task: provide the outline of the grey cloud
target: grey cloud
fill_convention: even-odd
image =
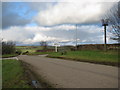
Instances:
[[[25,25],[35,21],[32,19],[34,18],[30,18],[30,19],[23,17],[19,15],[20,14],[14,11],[15,10],[17,9],[19,12],[22,8],[23,10],[23,7],[27,7],[28,9],[27,11],[23,13],[23,12],[20,13],[26,15],[26,17],[27,17],[28,14],[31,14],[31,12],[36,12],[36,13],[40,11],[42,11],[50,7],[56,3],[54,2],[55,3],[49,2],[23,2],[21,3],[19,2],[20,5],[17,6],[13,4],[16,2],[3,2],[2,5],[2,18],[0,19],[2,22],[2,26],[3,30],[5,28],[7,28],[11,26],[25,26]]]
[[[104,13],[106,13],[107,10],[110,9],[113,4],[114,3],[110,3],[106,2],[108,3],[87,2],[82,1],[78,3],[73,1],[72,3],[58,3],[55,5],[43,11],[40,11],[37,16],[35,16],[34,20],[40,25],[41,25],[45,26],[44,25],[48,26],[63,24],[70,24],[68,23],[72,24],[76,23],[83,24],[91,24],[99,22],[102,17],[103,17]]]
[[[82,43],[103,43],[103,36],[102,38],[103,35],[102,28],[97,26],[91,25],[86,25],[88,26],[84,25],[81,25],[83,26],[79,26],[77,30],[77,38],[80,40],[77,42]],[[65,39],[66,40],[73,41],[74,42],[76,38],[76,29],[72,30],[58,30],[46,31],[42,31],[43,34],[47,36],[59,38],[62,38],[64,40]]]
[[[31,22],[31,20],[27,20],[19,18],[20,17],[16,14],[10,14],[6,16],[3,16],[2,19],[2,27],[3,29],[11,26],[23,26]]]
[[[22,6],[17,7],[13,5],[12,4],[7,2],[3,2],[2,5],[2,26],[3,30],[5,28],[7,28],[11,26],[23,26],[31,22],[31,20],[29,19],[24,18],[20,16],[17,12],[15,12],[13,11],[17,8],[19,10],[20,10]]]
[[[45,10],[54,5],[55,4],[57,3],[55,2],[30,2],[26,3],[28,4],[31,9],[31,10],[40,11]]]

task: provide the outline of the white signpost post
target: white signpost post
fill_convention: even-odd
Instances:
[[[54,43],[55,48],[55,52],[58,52],[58,48],[56,47],[60,47],[60,44],[58,43]]]

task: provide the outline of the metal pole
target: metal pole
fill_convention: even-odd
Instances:
[[[104,50],[107,51],[107,47],[106,43],[107,45],[106,40],[106,25],[104,25],[104,42],[105,42],[104,46]]]
[[[77,23],[76,25],[76,51],[77,49]]]

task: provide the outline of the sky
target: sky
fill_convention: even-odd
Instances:
[[[62,45],[75,45],[75,41],[77,37],[78,44],[103,44],[104,42],[104,28],[102,27],[101,20],[105,15],[107,11],[111,9],[115,2],[104,2],[99,0],[99,2],[96,0],[94,2],[90,2],[90,0],[79,0],[79,3],[74,0],[70,2],[67,0],[61,2],[58,0],[59,1],[49,2],[2,2],[2,19],[2,28],[1,26],[2,32],[2,37],[4,41],[15,41],[17,45],[39,45],[40,40],[41,41],[46,41],[50,43],[48,44],[59,43]],[[111,34],[108,30],[107,35],[107,43],[116,43],[116,41],[110,39]]]

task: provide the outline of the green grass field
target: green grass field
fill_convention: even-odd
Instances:
[[[85,60],[89,61],[104,62],[118,62],[118,52],[114,51],[106,51],[108,52],[100,51],[87,51],[83,50],[85,51],[70,51],[66,53],[68,54],[64,55],[60,55],[62,54],[60,52],[56,53],[53,53],[49,54],[49,57],[58,57],[70,59],[79,60],[77,61],[82,60],[82,61]]]
[[[6,55],[2,55],[2,58],[14,57],[18,55],[16,54],[4,54]]]
[[[24,71],[21,65],[20,61],[14,60],[10,59],[12,60],[2,60],[2,81],[3,85],[2,83],[4,89],[5,88],[29,88],[32,87],[27,84],[27,79],[28,78],[24,77]]]

